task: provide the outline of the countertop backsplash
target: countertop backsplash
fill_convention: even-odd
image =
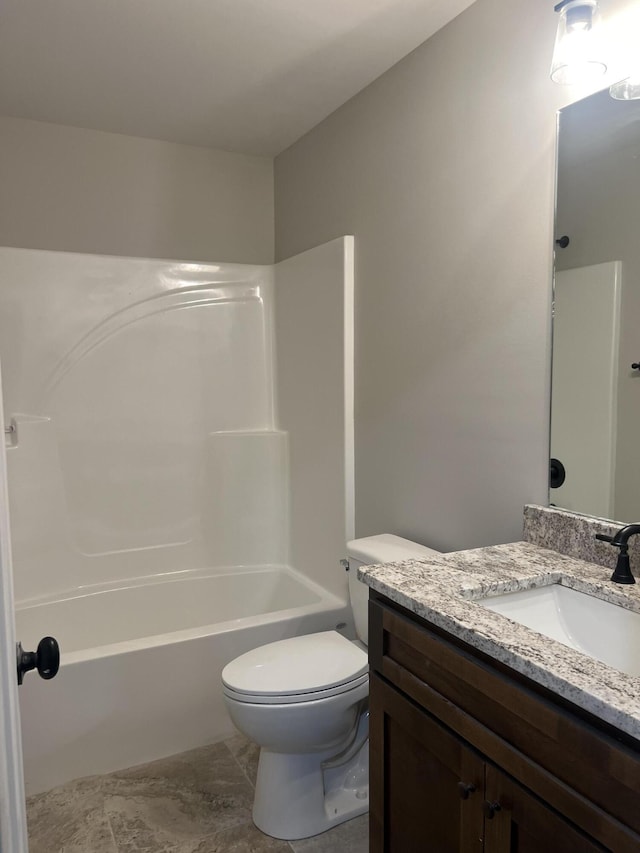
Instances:
[[[525,505],[524,510],[523,540],[547,549],[595,564],[614,569],[619,551],[610,545],[595,538],[596,532],[611,536],[626,523],[582,515],[558,508],[535,505]],[[629,551],[632,571],[636,575],[640,575],[640,536],[633,536],[629,541]]]

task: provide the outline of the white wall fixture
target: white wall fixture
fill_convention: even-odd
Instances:
[[[159,261],[0,248],[0,358],[7,376],[3,399],[16,427],[7,442],[15,572],[16,618],[21,641],[30,649],[45,633],[58,637],[62,654],[60,674],[50,685],[27,678],[21,694],[27,788],[32,793],[80,776],[117,769],[208,743],[233,731],[220,694],[220,671],[229,660],[262,643],[349,624],[345,574],[338,563],[353,532],[353,240],[344,237],[275,267]]]

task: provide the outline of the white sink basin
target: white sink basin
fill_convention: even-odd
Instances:
[[[554,584],[548,586],[514,593],[507,593],[479,600],[478,603],[488,609],[501,614],[536,631],[631,675],[640,676],[640,614],[567,587]]]

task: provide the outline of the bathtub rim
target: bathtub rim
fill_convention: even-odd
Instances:
[[[93,646],[70,652],[61,651],[61,668],[92,660],[109,658],[170,644],[182,643],[212,635],[229,633],[247,627],[256,627],[284,620],[301,618],[314,613],[348,609],[349,603],[347,594],[344,599],[330,592],[291,566],[280,564],[270,564],[258,566],[222,567],[180,570],[77,588],[53,595],[16,602],[15,609],[16,619],[22,611],[45,609],[49,605],[147,586],[162,586],[174,583],[209,578],[256,574],[282,573],[305,587],[319,599],[312,603],[171,631],[159,634],[152,634],[134,639]]]

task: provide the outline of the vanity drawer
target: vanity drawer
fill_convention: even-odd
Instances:
[[[582,718],[569,705],[563,706],[552,694],[464,644],[372,593],[369,608],[369,655],[372,668],[496,764],[611,850],[640,850],[640,752],[616,739],[612,731]]]

